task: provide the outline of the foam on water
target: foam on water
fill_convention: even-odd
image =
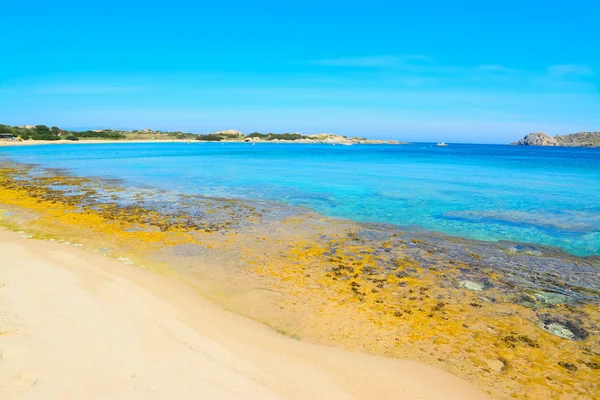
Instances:
[[[485,145],[456,145],[437,147],[430,144],[415,144],[403,146],[377,145],[340,146],[271,144],[168,143],[136,144],[118,144],[14,147],[2,149],[3,154],[18,162],[33,163],[52,168],[64,168],[77,175],[122,179],[127,184],[209,196],[268,200],[308,207],[326,215],[347,218],[362,222],[378,222],[417,227],[463,237],[490,241],[507,240],[556,246],[577,255],[600,254],[600,151],[596,149],[570,148],[537,148]]]

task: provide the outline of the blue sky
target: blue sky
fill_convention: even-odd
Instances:
[[[204,133],[219,129],[269,132],[299,131],[308,133],[333,132],[341,134],[428,141],[505,143],[535,130],[553,134],[600,129],[600,31],[597,26],[600,5],[591,0],[555,1],[510,0],[499,2],[430,0],[417,2],[367,1],[320,1],[138,2],[134,1],[60,2],[7,2],[3,4],[0,31],[0,123],[57,125],[68,128],[97,127],[171,129]]]

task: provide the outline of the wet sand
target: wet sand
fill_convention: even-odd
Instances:
[[[176,280],[127,265],[119,261],[63,244],[25,239],[12,232],[0,230],[0,302],[2,309],[0,320],[0,388],[6,399],[118,398],[123,399],[317,399],[483,399],[487,397],[462,380],[436,368],[415,361],[395,360],[301,342],[280,335],[260,324],[225,311],[203,299],[190,287]]]

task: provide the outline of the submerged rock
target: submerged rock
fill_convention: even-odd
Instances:
[[[532,295],[537,302],[552,305],[565,304],[573,301],[568,296],[556,293],[543,292],[539,292]]]
[[[549,332],[554,335],[558,336],[565,339],[573,339],[575,338],[575,334],[569,330],[566,326],[562,325],[557,322],[551,322],[550,324],[546,325],[543,326],[543,329]]]
[[[539,308],[550,307],[562,304],[568,304],[573,302],[573,299],[569,296],[557,293],[539,291],[534,293],[527,293],[520,296],[516,303],[531,308]]]
[[[543,329],[552,334],[566,339],[574,339],[576,335],[565,326],[556,322],[550,322],[552,323],[542,325],[542,329]]]
[[[583,339],[587,336],[587,332],[579,324],[570,322],[564,323],[556,321],[550,321],[546,320],[541,323],[540,327],[546,331],[556,336],[566,339],[574,340]]]
[[[585,321],[574,315],[567,316],[555,313],[550,313],[547,312],[538,314],[539,321],[539,327],[552,334],[566,339],[577,340],[585,340],[589,335],[589,329],[597,330],[597,328],[592,324],[588,324],[592,321]]]
[[[468,290],[477,291],[483,291],[485,287],[486,286],[482,283],[468,280],[462,280],[458,283],[460,287]]]

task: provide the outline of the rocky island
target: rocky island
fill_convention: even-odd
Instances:
[[[600,147],[600,132],[594,131],[596,132],[582,132],[565,135],[559,135],[552,137],[543,132],[531,133],[518,141],[511,143],[511,145],[530,146],[555,146],[578,147]]]

